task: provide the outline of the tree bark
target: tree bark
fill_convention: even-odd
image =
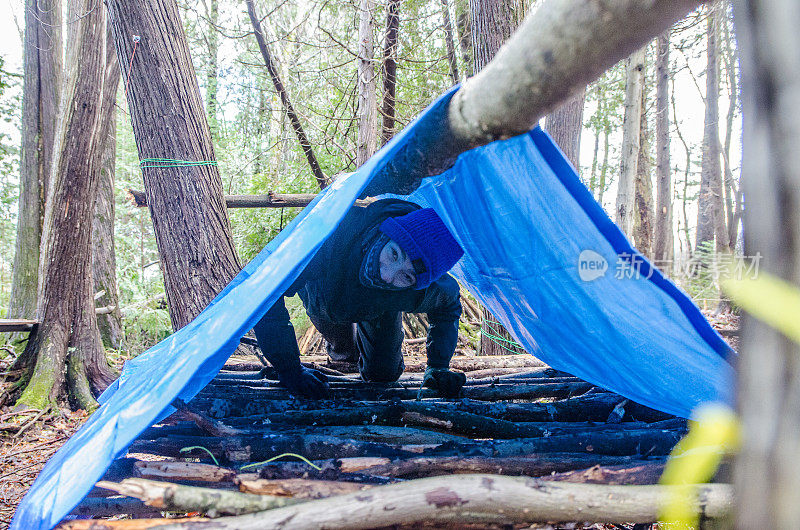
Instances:
[[[382,143],[387,143],[395,133],[395,104],[397,77],[396,79],[399,22],[399,8],[400,0],[389,0],[387,7],[387,15],[386,30],[383,57],[383,78],[384,82],[382,108],[382,126],[381,139]]]
[[[701,244],[708,242],[716,242],[715,249],[720,252],[728,251],[728,239],[722,190],[722,180],[720,164],[719,115],[719,69],[717,35],[718,8],[709,3],[709,10],[706,34],[707,44],[706,93],[700,188],[698,199],[698,215],[695,248],[699,249]]]
[[[511,35],[516,27],[517,19],[518,0],[470,0],[473,61],[473,73],[477,73],[489,63],[503,44]],[[510,334],[494,317],[486,308],[482,308],[482,318],[479,351],[480,355],[503,355],[508,353],[508,349],[504,348],[502,344],[514,344],[514,339]],[[486,332],[485,327],[491,329]]]
[[[63,399],[67,390],[74,406],[91,409],[95,404],[93,394],[103,390],[113,379],[108,367],[96,323],[90,246],[93,209],[101,167],[102,143],[99,118],[101,112],[106,46],[105,12],[88,0],[70,0],[65,81],[59,126],[55,139],[54,157],[42,236],[42,258],[37,318],[40,322],[36,336],[29,341],[21,358],[36,359],[28,384],[16,404],[20,407],[45,408]]]
[[[548,132],[578,173],[580,173],[579,159],[581,134],[583,127],[583,111],[586,93],[584,89],[546,117],[545,126]]]
[[[60,98],[62,75],[61,2],[54,0],[26,0],[25,7],[23,104],[21,129],[22,143],[20,171],[20,181],[16,243],[12,273],[11,297],[7,314],[8,318],[33,318],[36,314],[41,235],[45,201],[54,154],[54,141]]]
[[[130,478],[118,483],[103,481],[98,482],[97,486],[127,496],[137,498],[149,506],[166,511],[198,511],[208,514],[211,518],[223,515],[238,515],[274,509],[298,503],[301,499],[263,494],[246,493],[180,485],[137,478]]]
[[[279,75],[277,66],[268,48],[260,22],[256,14],[253,0],[247,0],[248,15],[254,28],[254,33],[261,53],[268,71],[288,117],[313,174],[320,188],[324,189],[327,184],[327,179],[320,167],[317,159],[296,112],[290,101],[289,95]]]
[[[219,132],[218,126],[217,111],[218,104],[217,100],[218,94],[218,58],[219,42],[217,29],[219,16],[219,11],[218,0],[208,0],[207,6],[207,12],[208,26],[206,32],[206,39],[208,47],[207,53],[208,61],[206,75],[206,108],[210,132],[213,140],[218,136]]]
[[[472,28],[471,13],[469,7],[469,0],[455,0],[455,6],[456,28],[458,35],[459,48],[461,56],[463,69],[465,76],[469,76],[473,69],[472,36]]]
[[[358,105],[357,110],[357,125],[356,166],[360,167],[375,153],[377,142],[377,117],[376,78],[374,71],[373,28],[372,16],[375,6],[375,0],[360,0],[359,5],[357,88]]]
[[[768,272],[792,284],[796,288],[800,287],[800,258],[797,213],[800,209],[800,169],[797,146],[800,141],[796,110],[800,104],[797,87],[800,82],[800,62],[796,58],[800,45],[798,4],[791,1],[737,0],[734,4],[736,19],[736,34],[740,49],[743,115],[743,163],[741,180],[747,202],[744,212],[745,255],[760,256],[759,272]],[[800,467],[796,449],[800,444],[800,416],[798,396],[800,377],[800,345],[766,324],[745,314],[743,321],[738,369],[738,407],[742,425],[742,446],[735,463],[735,486],[737,491],[736,528],[782,528],[794,526],[800,517],[800,505],[794,501],[792,493],[800,488]]]
[[[517,27],[519,4],[518,0],[470,0],[472,45],[473,55],[473,74],[477,74],[490,62],[503,44],[511,35]]]
[[[104,292],[104,295],[95,301],[96,307],[111,307],[110,311],[98,316],[97,323],[104,345],[119,350],[121,342],[122,326],[116,272],[116,258],[114,234],[115,212],[114,184],[115,176],[116,141],[116,100],[120,77],[120,70],[114,47],[113,36],[109,27],[107,31],[106,51],[103,90],[100,114],[99,134],[102,145],[102,163],[92,226],[92,264],[95,293]]]
[[[454,39],[454,33],[452,21],[450,15],[450,10],[448,0],[441,0],[443,23],[445,35],[445,41],[450,75],[452,84],[457,84],[460,78]]]
[[[616,213],[615,222],[629,238],[633,235],[634,221],[634,200],[640,144],[641,100],[644,81],[645,48],[641,48],[628,58],[626,64],[626,81],[625,108],[623,124],[623,135],[620,174],[617,186]]]
[[[657,41],[656,62],[656,180],[657,184],[654,247],[653,256],[656,264],[670,265],[674,257],[673,217],[672,196],[672,179],[670,163],[669,96],[669,30],[658,37]]]
[[[108,5],[120,64],[132,64],[127,93],[131,117],[140,159],[161,158],[195,161],[214,161],[215,157],[209,129],[191,59],[175,1],[171,0],[137,3],[109,0]],[[185,167],[143,168],[143,178],[160,257],[173,328],[178,330],[197,316],[240,270],[224,203],[220,176],[216,165]],[[135,55],[132,35],[140,36]]]
[[[654,212],[651,173],[650,146],[650,139],[647,114],[646,57],[642,72],[642,83],[639,134],[639,146],[636,173],[634,208],[634,225],[633,236],[637,250],[649,259],[652,259],[653,233],[654,229]]]
[[[366,494],[361,492],[308,502],[284,508],[232,518],[220,518],[209,524],[218,529],[306,528],[353,529],[384,527],[400,524],[409,525],[434,522],[456,524],[506,524],[540,522],[581,521],[608,523],[651,523],[656,521],[667,487],[661,486],[616,486],[556,483],[538,479],[492,475],[460,475],[421,479],[372,488]],[[698,500],[690,507],[693,512],[712,519],[726,516],[733,508],[732,490],[727,484],[701,485]],[[203,523],[172,524],[171,528],[203,528]]]
[[[529,131],[537,124],[538,120],[585,86],[626,55],[633,53],[699,4],[699,0],[651,0],[644,8],[640,0],[549,0],[527,18],[515,36],[509,40],[492,63],[466,82],[441,112],[428,116],[430,133],[411,140],[374,178],[363,194],[374,196],[387,191],[403,194],[415,190],[422,178],[439,174],[451,166],[459,154],[468,149]]]

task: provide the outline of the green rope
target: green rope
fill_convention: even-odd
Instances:
[[[188,452],[195,449],[201,449],[210,455],[212,459],[217,466],[219,466],[219,462],[218,461],[212,452],[206,448],[202,446],[192,446],[188,447],[185,447],[180,449],[180,453]]]
[[[305,462],[305,463],[319,471],[322,471],[322,468],[318,466],[303,456],[295,453],[284,453],[273,457],[267,460],[260,462],[248,464],[239,468],[242,470],[252,467],[258,466],[269,463],[283,457],[290,456],[295,457]]]
[[[217,166],[217,161],[193,161],[172,159],[156,158],[148,158],[140,160],[140,168],[157,168],[180,167],[207,166]]]
[[[518,342],[511,340],[505,338],[499,335],[496,335],[485,331],[483,324],[487,324],[487,328],[489,323],[484,317],[482,320],[482,324],[479,331],[483,335],[489,338],[493,342],[503,349],[513,354],[518,355],[521,353],[517,350],[512,349],[501,343],[504,342],[510,344],[520,349],[524,349]]]

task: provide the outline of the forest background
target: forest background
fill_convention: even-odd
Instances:
[[[621,223],[640,250],[667,271],[704,308],[715,309],[721,302],[713,266],[700,276],[692,263],[713,261],[718,252],[741,249],[740,221],[743,205],[739,184],[741,124],[737,54],[729,5],[723,3],[702,7],[669,31],[665,72],[659,75],[658,60],[666,47],[656,42],[609,70],[574,100],[556,138],[579,169],[580,176],[612,218],[620,221],[620,207],[634,212],[629,224]],[[402,127],[442,92],[475,71],[473,15],[469,0],[346,2],[274,0],[256,3],[272,55],[325,176],[354,170],[365,155],[360,101],[370,89],[378,103],[372,127],[377,146]],[[178,3],[204,102],[226,194],[301,193],[319,189],[258,50],[244,3],[223,0]],[[106,343],[112,352],[125,357],[140,353],[172,332],[149,209],[135,207],[128,190],[144,190],[125,94],[127,77],[135,74],[122,65],[116,107],[115,156],[106,169],[113,174],[114,246],[119,297],[111,317],[121,319],[120,334]],[[6,0],[0,19],[0,245],[0,318],[5,316],[10,303],[16,235],[21,135],[24,1]],[[229,209],[236,247],[243,261],[249,260],[300,210],[286,209]],[[395,125],[387,128],[382,105],[386,75],[387,21],[391,12],[398,14]],[[536,3],[506,1],[509,26],[537,7]],[[368,51],[372,74],[359,76],[359,63],[364,64],[366,35],[372,39]],[[626,180],[633,177],[635,197],[625,193]],[[667,164],[657,151],[666,143]],[[658,122],[666,114],[666,134]],[[658,202],[666,185],[667,201]],[[657,248],[659,239],[667,241],[666,248]],[[711,225],[711,231],[696,228]]]

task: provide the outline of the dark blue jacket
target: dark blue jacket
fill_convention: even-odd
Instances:
[[[377,289],[364,286],[359,281],[359,269],[366,251],[382,221],[387,218],[401,216],[420,208],[417,204],[395,199],[383,199],[375,202],[366,207],[353,206],[341,223],[324,244],[284,296],[299,295],[309,316],[337,323],[353,323],[372,320],[387,312],[427,313],[430,326],[428,331],[427,350],[428,366],[447,368],[456,346],[461,307],[458,283],[448,273],[423,290],[406,289],[398,291]],[[299,369],[299,349],[282,296],[255,327],[259,345],[267,358],[279,371]]]

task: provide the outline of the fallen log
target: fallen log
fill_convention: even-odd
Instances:
[[[629,456],[610,456],[564,453],[528,457],[506,457],[502,458],[482,457],[420,457],[390,461],[358,469],[361,473],[382,476],[411,479],[442,475],[483,473],[513,476],[545,477],[555,473],[563,473],[600,466],[604,469],[609,469],[613,466],[623,466],[627,468],[648,464],[663,465],[664,460],[660,458],[653,461],[645,461]],[[343,459],[342,466],[348,464]]]
[[[216,483],[225,482],[232,482],[236,474],[234,470],[214,465],[194,462],[176,461],[137,461],[133,467],[134,477],[155,480],[206,482]]]
[[[265,528],[289,528],[364,529],[403,524],[407,525],[433,522],[455,524],[503,524],[584,521],[606,523],[651,523],[657,520],[658,512],[671,486],[614,486],[562,483],[529,478],[488,475],[460,475],[421,479],[371,488],[367,494],[359,492],[325,499],[315,500],[289,507],[236,517],[215,519],[213,523],[215,529],[258,530]],[[699,496],[689,509],[704,518],[718,519],[731,512],[733,501],[732,487],[724,484],[699,485]],[[210,523],[177,523],[170,528],[202,528]]]
[[[634,466],[607,466],[596,465],[590,468],[553,474],[544,478],[548,480],[577,483],[616,485],[638,485],[657,484],[664,470],[665,463],[663,460],[658,462],[649,462]]]
[[[582,394],[594,388],[593,384],[582,382],[567,382],[565,383],[507,383],[495,385],[487,385],[465,386],[462,390],[462,397],[483,401],[494,401],[520,399],[563,398]],[[437,391],[429,389],[403,388],[386,387],[386,385],[370,384],[339,386],[332,382],[330,391],[333,398],[360,400],[393,399],[410,400],[418,398],[438,398]],[[230,399],[239,399],[258,400],[277,399],[281,400],[292,399],[292,395],[284,389],[276,387],[236,386],[219,386],[209,385],[197,395],[204,398],[212,398],[226,396]]]
[[[299,502],[301,500],[287,497],[260,495],[215,489],[186,486],[137,478],[124,479],[121,483],[103,481],[97,482],[98,487],[109,489],[119,494],[138,499],[147,505],[165,511],[200,512],[212,517],[223,515],[237,515],[283,507]]]
[[[326,436],[293,434],[258,436],[241,436],[230,438],[187,436],[171,436],[154,440],[136,440],[129,448],[130,453],[145,453],[176,458],[187,457],[207,459],[209,450],[221,462],[260,462],[283,453],[297,453],[311,460],[320,460],[345,457],[382,456],[395,458],[415,456],[411,452],[398,445],[370,442]],[[196,448],[186,451],[180,450],[190,447],[202,447],[206,450]]]
[[[259,479],[253,480],[237,480],[239,491],[253,494],[290,497],[298,499],[318,499],[356,492],[373,486],[359,483],[325,480],[318,480],[298,478],[290,479]]]
[[[153,517],[160,516],[160,512],[157,508],[147,505],[140,500],[127,497],[86,497],[69,514],[73,516],[88,517],[107,517],[124,514],[129,515]]]
[[[685,429],[663,430],[649,428],[639,429],[571,433],[547,437],[475,441],[466,438],[437,444],[392,444],[316,434],[296,433],[269,434],[228,438],[193,436],[171,436],[150,440],[137,440],[129,447],[131,453],[146,453],[171,457],[185,457],[208,458],[207,450],[222,462],[259,462],[283,453],[298,453],[311,460],[352,457],[374,457],[409,458],[420,452],[428,456],[519,456],[546,453],[587,453],[618,456],[637,455],[655,456],[668,454],[684,433]],[[203,449],[180,450],[199,446]]]
[[[172,518],[168,519],[164,518],[142,519],[106,520],[99,521],[95,520],[76,520],[63,522],[56,527],[57,530],[146,530],[158,527],[163,527],[174,524],[179,524],[183,523],[192,524],[208,521],[210,519],[203,517],[189,517],[185,518]]]

